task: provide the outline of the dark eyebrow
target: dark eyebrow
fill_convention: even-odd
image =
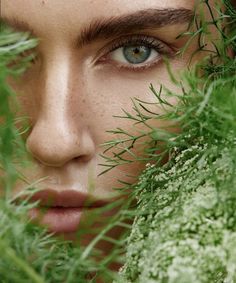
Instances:
[[[193,18],[194,14],[192,10],[186,9],[185,8],[175,9],[170,8],[168,9],[150,9],[138,11],[134,13],[115,17],[108,19],[94,20],[89,26],[82,29],[81,35],[79,37],[77,43],[80,46],[91,43],[96,40],[102,39],[106,39],[125,34],[131,33],[135,31],[137,32],[141,30],[152,29],[157,29],[166,26],[177,24],[189,23]]]
[[[97,40],[113,38],[119,36],[136,32],[143,31],[147,29],[157,29],[162,27],[176,24],[189,23],[192,19],[194,15],[193,11],[188,9],[182,8],[177,9],[170,8],[166,9],[149,9],[138,11],[133,13],[120,16],[112,17],[108,19],[98,19],[91,22],[88,27],[84,27],[76,41],[76,45],[80,47],[86,44],[89,44]],[[10,26],[17,31],[30,32],[32,36],[37,37],[37,35],[34,31],[29,24],[16,18],[6,18],[1,16],[0,19],[0,29],[3,22]]]

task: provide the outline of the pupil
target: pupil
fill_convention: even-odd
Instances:
[[[126,60],[130,63],[135,64],[139,64],[145,62],[149,57],[151,53],[151,48],[144,46],[127,46],[123,48],[123,54]]]

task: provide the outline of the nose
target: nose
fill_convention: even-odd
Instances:
[[[39,91],[39,108],[37,116],[33,122],[32,128],[26,142],[27,149],[39,162],[47,166],[60,167],[74,159],[86,160],[90,160],[95,152],[95,146],[92,137],[88,131],[84,121],[73,118],[80,115],[75,115],[75,111],[79,111],[79,107],[76,107],[76,103],[78,102],[80,93],[73,93],[70,86],[71,76],[70,59],[65,52],[59,56],[55,52],[53,57],[48,60],[43,70],[41,88]],[[78,99],[74,99],[75,95]]]

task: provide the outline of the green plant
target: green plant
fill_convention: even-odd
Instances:
[[[12,104],[16,107],[15,95],[7,84],[7,77],[18,75],[30,64],[30,57],[21,56],[22,52],[34,47],[38,42],[29,38],[29,34],[15,33],[2,23],[0,32],[0,166],[1,166],[1,186],[7,192],[0,201],[0,283],[57,282],[77,283],[77,282],[95,282],[99,276],[104,282],[236,282],[235,264],[235,127],[236,107],[235,60],[227,54],[228,47],[235,50],[235,30],[236,14],[226,0],[227,14],[219,10],[217,19],[213,18],[210,23],[204,21],[204,15],[200,22],[196,17],[195,22],[198,31],[192,32],[192,37],[199,36],[199,48],[202,52],[208,48],[204,44],[208,26],[213,25],[219,32],[219,42],[214,42],[215,50],[202,63],[183,75],[183,81],[179,82],[170,74],[174,82],[183,92],[174,94],[163,87],[158,92],[151,86],[151,89],[157,100],[157,106],[166,110],[165,114],[157,116],[143,100],[133,99],[136,115],[126,114],[121,118],[131,119],[134,123],[146,125],[146,131],[141,131],[137,137],[125,132],[122,129],[112,129],[113,134],[123,134],[124,139],[114,139],[105,144],[107,148],[104,154],[105,160],[105,171],[111,169],[115,166],[137,160],[149,163],[136,185],[123,184],[133,190],[129,200],[118,213],[86,248],[47,234],[45,229],[32,224],[27,217],[27,211],[35,205],[26,201],[15,204],[9,194],[14,183],[21,175],[16,164],[29,159],[24,148],[21,131],[16,125],[17,122],[11,109]],[[116,225],[131,227],[123,220],[135,218],[129,238],[124,237],[115,241],[115,249],[103,259],[95,244],[102,239],[111,241],[104,233]],[[150,126],[149,121],[153,119],[171,120],[174,125],[178,124],[181,132],[166,131],[165,129],[158,129]],[[124,266],[118,275],[110,270],[108,265],[119,258],[122,261],[122,254],[125,243],[128,247]],[[134,145],[142,140],[143,135],[149,136],[144,158],[134,155],[132,151]],[[170,105],[164,95],[178,97],[179,102],[177,106]],[[117,149],[111,159],[105,156],[106,151]],[[169,161],[163,165],[163,161],[168,155]],[[228,25],[225,26],[222,24],[227,17]],[[137,199],[137,205],[133,205],[133,199]],[[208,1],[202,1],[201,4],[208,5]],[[94,259],[100,255],[100,261],[98,262]]]
[[[19,203],[15,203],[11,193],[15,183],[18,179],[23,178],[20,168],[25,166],[29,166],[31,161],[26,151],[22,134],[27,130],[27,122],[23,128],[19,126],[19,118],[15,119],[15,110],[18,109],[16,95],[9,85],[7,80],[11,76],[18,77],[29,66],[33,55],[32,50],[37,44],[37,40],[31,38],[28,33],[19,33],[15,32],[3,23],[0,23],[0,123],[0,180],[1,184],[0,215],[0,283],[18,283],[22,282],[27,283],[66,282],[70,283],[87,282],[95,282],[99,276],[105,282],[111,282],[117,275],[107,267],[116,259],[122,260],[119,246],[106,257],[102,259],[102,254],[100,250],[95,247],[96,243],[102,240],[113,241],[104,234],[116,225],[122,226],[128,225],[122,222],[123,217],[119,215],[109,220],[107,225],[88,246],[84,247],[48,234],[45,228],[32,224],[26,213],[37,204],[35,203],[30,203],[26,200]],[[28,197],[35,191],[34,184],[29,184],[28,189]],[[120,239],[115,243],[121,245],[124,239]],[[112,203],[113,207],[119,203]],[[97,257],[101,259],[100,261],[96,261]],[[85,231],[80,231],[82,235]],[[104,211],[109,208],[105,207]],[[98,209],[94,213],[98,213]]]
[[[126,262],[121,272],[124,282],[156,282],[183,283],[236,282],[235,260],[236,256],[236,205],[236,152],[235,148],[236,136],[236,101],[235,58],[229,55],[228,50],[235,48],[235,29],[229,32],[227,25],[223,28],[226,15],[219,10],[217,19],[213,18],[210,24],[215,25],[219,32],[219,42],[215,42],[215,51],[190,72],[184,74],[182,93],[177,94],[179,102],[177,107],[169,109],[162,118],[172,120],[181,130],[180,134],[164,134],[157,129],[152,129],[148,133],[158,142],[164,142],[166,151],[169,155],[169,160],[164,166],[158,166],[162,157],[158,154],[152,154],[158,149],[158,145],[153,149],[149,164],[141,176],[134,192],[138,200],[135,219],[127,244]],[[229,25],[235,26],[236,15],[227,0]],[[158,102],[165,106],[165,101],[158,95]],[[210,8],[208,1],[201,1]],[[199,29],[203,31],[207,29],[199,25]],[[153,131],[157,131],[153,137]]]

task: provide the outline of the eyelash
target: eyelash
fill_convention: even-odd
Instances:
[[[145,46],[149,48],[153,49],[159,54],[158,59],[140,66],[129,64],[124,64],[116,63],[116,67],[119,69],[124,69],[136,71],[141,71],[152,67],[159,63],[162,58],[163,54],[169,57],[173,57],[176,53],[176,51],[172,48],[162,41],[158,40],[157,38],[145,35],[132,35],[130,36],[126,36],[114,41],[109,44],[98,53],[100,54],[104,54],[97,60],[96,64],[101,64],[99,63],[108,64],[112,64],[110,63],[115,61],[108,57],[112,52],[119,49],[120,48],[130,46]]]
[[[135,35],[125,36],[115,40],[110,43],[100,50],[97,57],[100,55],[99,59],[94,64],[114,64],[115,61],[108,57],[112,52],[120,48],[128,46],[145,46],[149,48],[154,49],[160,56],[155,60],[151,62],[140,64],[140,66],[129,64],[124,64],[116,62],[115,67],[119,69],[123,69],[133,71],[142,71],[148,69],[157,65],[161,60],[163,55],[164,55],[170,58],[174,57],[176,54],[176,50],[165,43],[154,37],[145,35],[140,35]],[[32,61],[32,65],[36,63],[38,59],[36,53],[32,54],[32,51],[26,51],[21,54],[22,57],[27,57],[27,55],[33,56]]]

